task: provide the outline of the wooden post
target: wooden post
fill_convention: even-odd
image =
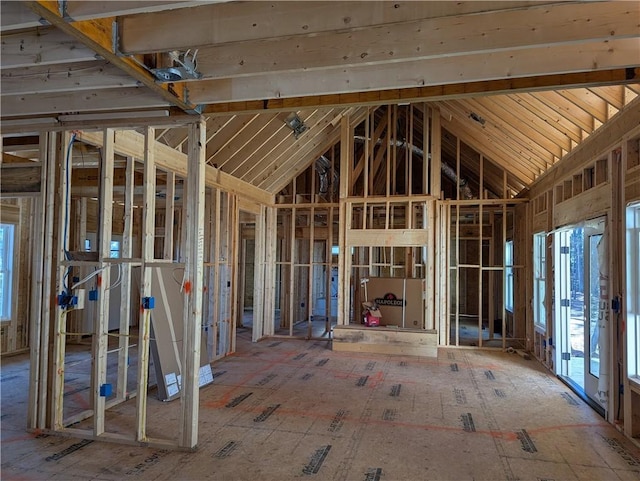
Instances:
[[[483,214],[483,204],[480,198],[478,209],[479,209],[478,230],[478,247],[479,251],[478,256],[479,263],[478,270],[478,346],[482,348],[483,342],[482,324],[483,320],[483,241],[483,225],[484,221]],[[480,167],[479,192],[482,192],[483,178],[483,155],[480,153]],[[458,176],[458,181],[459,183],[460,176]]]
[[[430,194],[435,196],[435,194],[431,188],[430,181],[430,174],[432,162],[432,157],[430,153],[430,140],[432,136],[431,131],[430,111],[427,103],[423,102],[421,107],[423,119],[423,131],[422,142],[423,148],[422,179],[422,194]]]
[[[187,189],[190,196],[186,199],[187,209],[187,236],[185,248],[185,296],[183,352],[182,367],[181,426],[180,446],[192,448],[196,447],[198,436],[200,347],[202,324],[204,233],[205,156],[206,140],[206,122],[201,118],[198,122],[189,125],[189,144]],[[190,283],[190,290],[186,287]]]
[[[44,428],[46,400],[46,384],[47,375],[46,364],[41,364],[42,358],[48,357],[41,343],[43,338],[48,339],[49,318],[44,317],[45,306],[49,304],[50,296],[43,297],[44,272],[46,268],[51,269],[50,244],[45,241],[49,239],[48,233],[47,214],[49,209],[48,194],[54,192],[53,187],[56,175],[48,176],[50,165],[55,166],[55,157],[51,157],[50,144],[55,145],[56,138],[54,133],[43,132],[39,138],[39,158],[41,165],[41,191],[39,197],[34,200],[34,217],[32,237],[33,247],[33,261],[31,273],[31,296],[29,328],[30,338],[30,370],[29,399],[27,415],[27,425],[29,429]],[[52,225],[52,218],[48,221]]]
[[[350,254],[347,251],[347,232],[346,225],[347,215],[350,215],[347,209],[347,201],[352,150],[352,139],[349,115],[342,116],[341,124],[340,178],[339,195],[340,214],[339,215],[339,275],[338,316],[337,325],[344,325],[349,323],[349,285],[350,273],[347,269],[347,260]]]
[[[231,352],[235,352],[236,346],[236,330],[238,283],[238,268],[237,263],[238,255],[239,215],[237,205],[237,197],[233,194],[227,194],[228,207],[226,210],[227,227],[225,239],[228,254],[227,259],[228,277],[230,281],[231,289],[228,290],[229,300],[228,298],[229,314],[230,348]]]
[[[495,304],[495,270],[489,270],[488,301],[488,307],[489,317],[488,321],[489,339],[493,339],[494,335]],[[491,210],[490,215],[491,237],[489,241],[490,242],[489,255],[489,266],[495,266],[495,240],[497,233],[495,226],[495,211]]]
[[[144,300],[151,296],[151,270],[147,264],[153,261],[154,257],[155,223],[155,196],[156,174],[154,144],[155,146],[155,133],[153,128],[147,127],[145,132],[144,143],[143,218],[142,241],[141,297],[141,316],[139,324],[138,363],[138,375],[136,405],[137,415],[136,440],[140,442],[147,441],[146,422],[150,335],[150,324],[151,310],[144,308]]]
[[[99,436],[105,432],[105,414],[106,394],[101,391],[106,384],[108,333],[110,289],[110,275],[111,265],[108,261],[111,249],[112,227],[114,152],[114,129],[104,129],[103,158],[100,168],[100,192],[99,207],[101,214],[101,223],[98,227],[100,243],[98,247],[99,263],[103,273],[99,274],[103,281],[98,282],[99,296],[97,315],[94,320],[94,329],[92,346],[93,368],[93,379],[94,435]]]
[[[460,204],[456,203],[456,223],[455,246],[455,270],[456,274],[455,291],[455,297],[456,307],[455,312],[456,346],[460,346],[459,334],[460,328],[459,324],[460,304],[460,276],[461,272],[460,263]],[[456,146],[456,173],[459,181],[456,184],[456,200],[460,200],[460,188],[459,184],[460,172],[460,140],[458,136]]]
[[[214,189],[213,196],[213,200],[211,213],[213,217],[212,221],[214,224],[211,245],[211,251],[212,273],[210,276],[211,284],[208,291],[210,299],[210,305],[212,308],[212,318],[211,322],[212,334],[212,352],[211,354],[214,359],[218,357],[218,345],[220,342],[220,355],[226,354],[222,348],[223,344],[219,337],[221,322],[226,322],[226,320],[221,318],[222,309],[225,305],[223,297],[221,295],[221,273],[224,268],[223,252],[221,244],[221,230],[222,208],[221,193],[220,189]],[[224,345],[226,350],[227,343],[225,339]]]
[[[375,172],[370,172],[370,157],[369,153],[370,145],[373,142],[375,146],[376,139],[371,139],[372,131],[373,131],[371,123],[373,112],[369,106],[367,109],[367,115],[365,119],[365,137],[363,155],[362,157],[364,166],[363,196],[366,199],[371,193],[369,191],[369,177],[375,175]],[[354,183],[357,179],[353,179]]]
[[[58,267],[58,274],[56,284],[56,294],[67,291],[67,283],[71,281],[67,277],[67,268],[64,264],[69,236],[69,223],[70,197],[69,193],[72,164],[71,157],[72,143],[75,137],[69,132],[64,132],[60,155],[61,159],[60,165],[59,198],[58,207],[59,211],[58,220],[58,238],[56,255]],[[66,328],[67,308],[59,306],[55,309],[54,330],[54,348],[52,400],[52,424],[54,430],[62,430],[64,422],[63,404],[66,339]],[[42,347],[48,350],[48,345]]]
[[[385,155],[386,168],[385,171],[387,177],[385,185],[385,196],[389,197],[391,193],[391,171],[392,155],[394,155],[393,159],[395,159],[395,155],[396,147],[391,148],[391,141],[396,139],[395,133],[396,131],[396,118],[393,114],[398,108],[389,106],[387,108],[387,127],[386,146],[385,151],[387,155]]]
[[[436,278],[435,272],[436,264],[435,260],[436,250],[435,246],[437,229],[436,218],[436,211],[437,207],[435,201],[428,201],[423,204],[426,211],[423,215],[423,223],[422,227],[428,231],[428,244],[422,249],[427,251],[423,254],[425,285],[426,296],[425,301],[425,329],[438,329],[435,323],[435,319],[437,319],[436,302],[437,297],[435,296],[436,290],[435,282]]]
[[[292,206],[289,222],[289,270],[289,297],[288,308],[289,336],[293,336],[294,316],[295,285],[296,269],[294,265],[295,263],[295,255],[297,246],[295,238],[296,210],[295,203],[293,208]],[[294,191],[294,201],[295,199],[295,189]],[[295,178],[294,180],[294,187],[295,185]]]
[[[264,285],[265,285],[264,292],[264,335],[271,336],[275,334],[275,317],[276,273],[275,264],[277,244],[277,211],[275,207],[266,207],[266,241]]]
[[[432,108],[431,129],[431,194],[440,199],[441,187],[441,149],[442,145],[441,138],[441,118],[439,108]],[[425,156],[426,154],[426,147],[425,149]]]
[[[131,307],[131,277],[132,267],[129,261],[121,263],[121,303],[120,308],[118,364],[117,398],[123,400],[128,396],[127,387],[128,378],[129,342]],[[127,159],[124,197],[125,201],[123,221],[123,238],[121,254],[123,259],[131,259],[132,253],[134,201],[135,173],[135,161],[133,157],[128,157]]]
[[[264,285],[265,243],[265,208],[261,206],[258,214],[255,215],[254,256],[254,274],[253,297],[253,318],[252,341],[256,342],[264,336],[264,318],[263,314],[265,290]],[[243,249],[244,253],[242,257],[246,258],[246,249]],[[243,268],[242,276],[245,277],[246,272]]]
[[[507,335],[506,328],[506,282],[507,282],[505,261],[505,257],[503,254],[501,263],[503,268],[502,272],[503,276],[502,313],[501,317],[502,321],[502,328],[501,332],[502,338],[502,349],[506,348],[506,339]],[[507,208],[506,203],[502,203],[502,234],[501,245],[504,253],[504,246],[506,245],[507,235]],[[507,172],[503,170],[503,197],[507,198]]]

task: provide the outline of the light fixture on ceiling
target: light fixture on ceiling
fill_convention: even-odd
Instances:
[[[486,121],[486,120],[474,112],[472,112],[469,114],[469,118],[479,123],[483,126],[485,125]]]
[[[296,139],[298,139],[299,135],[306,131],[308,127],[304,122],[298,115],[297,113],[293,112],[284,120],[285,124],[292,130]]]
[[[173,66],[153,69],[150,71],[153,73],[157,80],[164,82],[172,82],[193,79],[199,79],[203,75],[197,71],[197,61],[196,59],[198,51],[197,48],[190,57],[191,49],[183,53],[173,51],[168,53],[168,54]]]

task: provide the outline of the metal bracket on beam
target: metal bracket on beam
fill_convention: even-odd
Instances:
[[[58,0],[58,10],[60,14],[61,18],[68,22],[74,22],[73,18],[69,15],[67,8],[68,4],[68,0]]]
[[[112,49],[113,53],[120,57],[122,57],[125,55],[120,51],[119,46],[119,32],[117,20],[112,23]]]

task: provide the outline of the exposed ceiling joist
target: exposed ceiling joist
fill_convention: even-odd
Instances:
[[[131,87],[139,86],[139,82],[104,60],[88,62],[68,63],[58,65],[39,65],[13,69],[2,69],[1,74],[2,88],[0,92],[1,96],[14,95],[37,94],[70,92],[72,96],[74,92],[85,90],[110,88]]]
[[[74,22],[69,22],[59,13],[57,1],[42,0],[35,2],[28,2],[29,8],[66,34],[76,39],[147,87],[154,94],[163,100],[188,112],[193,112],[197,110],[196,105],[187,100],[187,94],[184,85],[162,84],[156,83],[155,79],[152,74],[132,59],[119,56],[113,49],[113,27],[115,18],[111,17]]]
[[[109,0],[111,1],[76,1],[62,2],[65,16],[76,21],[122,15],[129,15],[138,13],[153,12],[183,8],[212,2],[207,0],[191,1],[150,0],[134,1]],[[0,31],[4,32],[13,30],[37,27],[43,23],[42,19],[34,15],[27,5],[21,1],[3,1],[2,12],[0,19]]]
[[[243,41],[224,45],[205,46],[193,45],[189,48],[199,47],[198,70],[204,79],[214,79],[300,72],[311,72],[315,70],[340,69],[401,63],[400,68],[406,68],[404,63],[433,60],[427,64],[440,70],[451,65],[451,57],[462,57],[466,63],[476,54],[484,56],[494,53],[509,52],[515,57],[536,55],[519,50],[549,49],[550,55],[562,55],[557,47],[570,45],[574,52],[577,43],[586,44],[607,41],[613,50],[623,49],[625,44],[616,42],[637,34],[637,19],[625,5],[595,3],[583,6],[577,16],[573,4],[555,6],[551,17],[547,6],[525,9],[416,20],[357,30],[329,31],[294,38],[283,36],[266,40]],[[448,83],[449,80],[424,78],[425,84]],[[512,76],[518,75],[518,63],[514,61],[510,69]],[[490,72],[488,62],[483,66],[488,75],[484,78],[497,78]],[[534,74],[550,73],[542,64]],[[438,32],[438,41],[434,43],[432,32]],[[508,56],[500,55],[496,58],[502,63]],[[591,63],[585,68],[576,68],[583,71],[593,67]],[[542,58],[537,58],[534,63],[543,64]],[[179,50],[180,46],[174,46],[167,50]],[[282,95],[290,95],[283,86]],[[435,64],[434,59],[448,59]],[[467,71],[464,79],[472,78]],[[361,8],[371,8],[365,2]]]
[[[202,104],[230,101],[234,102],[261,99],[361,92],[376,90],[457,84],[465,82],[478,82],[522,77],[533,78],[553,74],[624,68],[629,66],[629,59],[640,50],[640,38],[613,40],[609,42],[597,41],[583,44],[536,47],[519,50],[516,56],[513,51],[501,51],[483,55],[469,55],[373,65],[361,65],[347,69],[337,67],[324,69],[321,74],[314,71],[297,71],[282,75],[268,73],[251,76],[199,81],[190,87],[190,97],[195,102]]]
[[[258,112],[270,110],[285,111],[308,107],[332,107],[342,105],[375,105],[391,103],[419,102],[471,97],[484,95],[542,91],[563,88],[591,86],[629,84],[640,81],[640,67],[624,68],[563,74],[553,74],[536,77],[517,78],[438,85],[426,87],[402,88],[335,94],[313,94],[305,96],[248,101],[224,101],[203,106],[203,113],[212,114],[223,114],[249,112]]]
[[[273,2],[233,2],[209,5],[169,12],[150,13],[143,16],[122,17],[120,26],[121,36],[120,50],[129,54],[187,49],[205,45],[216,45],[281,37],[309,36],[325,32],[338,32],[423,19],[530,7],[541,3],[528,1],[506,1],[499,4],[489,1],[461,2],[440,1],[428,2],[403,1],[391,2],[331,1],[303,2],[277,1]],[[171,29],[162,28],[171,24]]]
[[[2,62],[2,69],[21,68],[37,65],[50,65],[63,64],[71,62],[90,62],[99,58],[95,51],[89,48],[79,41],[70,37],[60,30],[50,27],[46,27],[29,31],[14,33],[2,36],[1,50]]]

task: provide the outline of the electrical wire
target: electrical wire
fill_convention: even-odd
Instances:
[[[186,269],[183,267],[178,267],[172,270],[172,277],[175,282],[179,285],[180,285],[180,289],[181,293],[184,289],[184,286],[186,278]],[[178,280],[175,276],[175,272],[179,270],[183,270],[183,275],[182,280]]]
[[[76,138],[76,132],[73,132],[70,139],[68,146],[67,146],[65,167],[66,169],[65,174],[66,178],[65,189],[65,208],[64,229],[63,240],[65,256],[66,256],[68,261],[68,229],[70,205],[69,206],[70,186],[70,162],[73,144]]]
[[[110,290],[117,287],[121,284],[122,276],[122,264],[118,264],[118,277],[115,283],[114,283],[105,290]],[[109,266],[112,267],[114,266]]]
[[[96,275],[104,270],[108,267],[104,267],[99,269],[95,270],[81,280],[75,283],[72,287],[72,289],[75,289],[86,282],[87,282]]]

